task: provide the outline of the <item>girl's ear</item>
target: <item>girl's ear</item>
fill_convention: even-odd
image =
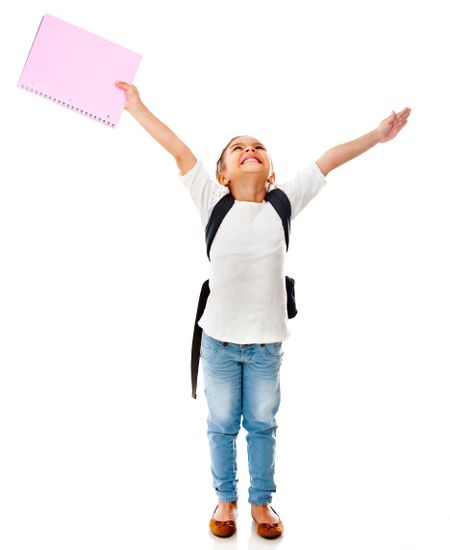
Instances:
[[[218,181],[221,185],[227,186],[230,182],[230,180],[224,176],[220,171],[216,176]]]

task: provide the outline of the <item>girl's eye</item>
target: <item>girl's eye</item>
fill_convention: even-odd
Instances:
[[[238,146],[233,147],[232,151],[233,149],[233,151],[239,148],[243,148],[242,147],[238,145]],[[265,150],[264,149],[264,147],[259,145],[255,147],[258,148]]]

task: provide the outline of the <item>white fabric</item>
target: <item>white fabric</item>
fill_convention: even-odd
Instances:
[[[288,323],[284,265],[286,246],[282,221],[273,206],[265,200],[261,203],[236,200],[219,227],[210,250],[210,275],[209,280],[210,292],[204,312],[198,323],[207,334],[219,340],[243,344],[276,342],[286,340],[290,334]],[[198,159],[196,163],[185,175],[179,174],[179,178],[189,191],[192,199],[198,209],[204,229],[215,204],[230,190],[209,176],[202,160]],[[266,185],[266,189],[280,188],[286,193],[291,203],[292,221],[328,181],[314,161],[300,170],[293,179],[283,184]],[[295,279],[295,274],[287,274]]]

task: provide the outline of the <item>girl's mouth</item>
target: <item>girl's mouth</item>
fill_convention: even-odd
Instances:
[[[260,161],[256,159],[252,158],[248,159],[246,159],[242,164],[242,165],[250,163],[259,164],[260,164]]]

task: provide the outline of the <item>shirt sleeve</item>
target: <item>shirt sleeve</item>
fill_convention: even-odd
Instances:
[[[196,163],[189,171],[182,175],[178,175],[183,185],[187,188],[194,203],[200,215],[203,226],[206,227],[213,207],[225,194],[229,193],[229,188],[212,179],[206,169],[202,160],[198,158]]]
[[[284,191],[290,200],[292,213],[291,220],[295,218],[314,196],[315,197],[327,182],[325,177],[315,162],[311,162],[300,170],[293,179],[277,187]]]

